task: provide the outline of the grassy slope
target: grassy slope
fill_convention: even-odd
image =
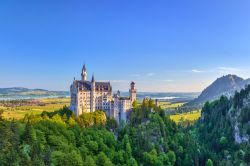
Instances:
[[[171,115],[170,118],[177,123],[184,120],[184,121],[187,120],[192,122],[195,121],[200,118],[201,114],[201,112],[199,109],[198,111],[194,111],[186,113],[179,114],[175,115]]]
[[[196,110],[198,111],[194,111],[186,113],[179,114],[175,115],[171,115],[170,118],[177,123],[179,123],[179,122],[184,120],[185,121],[187,120],[192,122],[197,120],[200,116],[201,114],[200,110]],[[180,107],[186,103],[181,102],[179,103],[174,103],[161,101],[160,104],[161,108],[164,109],[173,109],[179,107]]]

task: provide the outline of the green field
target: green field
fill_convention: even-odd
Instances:
[[[198,111],[194,111],[186,113],[179,114],[175,115],[170,115],[170,118],[177,123],[181,122],[182,121],[188,121],[193,122],[200,118],[201,114],[201,112],[199,109]]]
[[[3,117],[6,119],[21,119],[27,114],[40,114],[44,111],[51,112],[61,109],[64,106],[69,106],[70,100],[69,98],[48,98],[46,99],[39,99],[40,104],[29,105],[21,106],[6,107],[0,106],[0,110],[4,110]],[[170,118],[177,123],[184,120],[193,121],[197,120],[200,116],[200,111],[194,111],[192,112],[174,115],[171,115]],[[179,107],[186,103],[177,103],[165,102],[161,101],[160,104],[161,108],[166,109],[171,109]]]
[[[165,101],[160,101],[159,104],[162,109],[171,109],[175,108],[180,107],[186,103],[183,102],[173,103]]]
[[[199,110],[190,112],[184,113],[182,113],[174,115],[170,115],[170,118],[177,123],[181,122],[182,121],[188,121],[193,122],[200,118],[201,114],[201,111]],[[183,106],[185,104],[184,102],[174,103],[164,101],[160,101],[160,103],[159,103],[161,108],[165,110],[178,108],[179,107]]]
[[[25,115],[26,114],[40,114],[44,111],[51,112],[58,110],[64,106],[69,106],[69,102],[70,102],[69,98],[50,98],[46,99],[42,99],[38,100],[43,104],[35,105],[37,104],[32,105],[22,106],[9,107],[5,107],[1,106],[0,109],[4,110],[3,115],[4,118],[7,119],[22,119]]]

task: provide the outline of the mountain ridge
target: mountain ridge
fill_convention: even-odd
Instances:
[[[227,97],[231,97],[236,93],[234,92],[239,91],[244,88],[245,88],[246,85],[250,84],[250,79],[244,79],[236,75],[235,75],[230,74],[226,75],[216,79],[215,81],[202,91],[200,95],[195,99],[187,104],[188,105],[202,105],[207,101],[212,101],[218,99],[223,95]]]
[[[51,91],[43,89],[37,89],[39,88],[33,89],[32,89],[21,87],[10,87],[8,88],[0,88],[0,100],[5,100],[22,99],[31,99],[44,98],[48,98],[65,97],[69,96],[69,92],[67,91]]]
[[[42,91],[49,92],[49,90],[42,89],[38,88],[32,89],[21,87],[10,87],[6,88],[0,88],[0,94],[7,93],[16,92],[20,92],[35,91]]]

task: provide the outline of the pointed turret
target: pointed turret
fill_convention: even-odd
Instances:
[[[86,65],[84,63],[83,67],[83,71],[87,72],[86,71]]]
[[[86,65],[84,63],[82,70],[81,77],[82,75],[82,81],[86,81],[87,79],[87,74]]]
[[[95,82],[94,74],[93,73],[91,81],[92,83]]]
[[[120,91],[118,89],[117,93],[117,96],[120,97]]]

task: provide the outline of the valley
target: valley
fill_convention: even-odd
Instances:
[[[198,111],[193,111],[185,113],[179,113],[174,115],[170,115],[170,119],[177,123],[186,123],[188,122],[192,124],[193,123],[199,119],[201,115],[201,110],[196,110]]]
[[[250,0],[220,0],[204,1],[200,0],[176,1],[131,0],[95,1],[48,1],[40,0],[22,1],[2,0],[0,6],[0,166],[250,166],[250,15]]]
[[[217,86],[215,81],[211,92],[209,86],[200,95],[193,93],[139,93],[138,101],[133,104],[133,109],[127,122],[118,124],[114,119],[105,115],[105,112],[98,110],[93,113],[84,113],[77,117],[67,108],[70,104],[70,99],[66,97],[54,98],[43,98],[8,100],[4,100],[0,101],[0,133],[1,131],[0,139],[3,140],[0,144],[3,148],[0,152],[0,156],[1,162],[5,165],[9,163],[8,158],[14,154],[17,159],[16,161],[22,165],[29,165],[46,162],[42,156],[47,155],[47,149],[55,149],[47,156],[50,160],[48,163],[72,165],[80,166],[85,165],[131,165],[135,166],[142,165],[149,166],[168,165],[242,165],[244,166],[250,164],[249,127],[250,85],[244,89],[234,94],[230,94],[230,98],[222,95],[217,99],[210,96],[216,96],[214,90]],[[207,103],[193,104],[194,101],[198,101],[205,94],[210,94]],[[28,158],[23,155],[26,146],[28,147],[32,146],[32,153],[28,153]],[[37,152],[34,147],[39,144]],[[216,94],[224,93],[227,89]],[[34,162],[29,159],[34,157]],[[18,140],[12,138],[16,136]],[[8,147],[9,143],[13,146]]]
[[[38,115],[45,111],[47,112],[51,112],[56,111],[63,108],[64,106],[68,107],[70,103],[70,99],[68,98],[46,98],[42,99],[30,99],[24,100],[0,101],[0,110],[3,110],[3,118],[9,120],[14,119],[19,120],[23,118],[27,114],[31,114]],[[186,103],[182,102],[175,102],[165,101],[161,101],[159,102],[159,106],[167,112],[168,112],[169,109],[173,110],[180,107]],[[172,120],[172,116],[173,116],[173,120],[177,122],[181,120],[179,119],[189,120],[191,121],[196,120],[198,115],[194,114],[194,116],[192,116],[193,113],[173,113],[177,115],[170,115]],[[186,117],[186,114],[190,115]],[[141,102],[138,103],[141,104]]]
[[[45,98],[43,99],[38,99],[20,100],[4,101],[0,101],[0,110],[4,111],[3,112],[3,118],[6,119],[10,120],[14,119],[19,120],[23,118],[27,114],[31,114],[38,115],[45,111],[47,112],[51,112],[56,111],[63,108],[65,106],[69,106],[69,102],[70,102],[69,98]]]

